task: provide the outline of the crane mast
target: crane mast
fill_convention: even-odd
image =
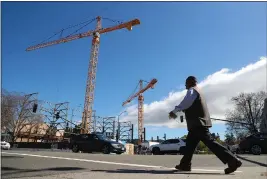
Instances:
[[[151,88],[152,90],[157,82],[157,79],[152,79],[147,85],[147,86],[143,88],[143,84],[144,80],[140,80],[138,86],[139,84],[139,91],[133,95],[128,98],[125,102],[123,102],[122,106],[124,106],[129,103],[136,97],[138,96],[138,142],[139,144],[143,141],[144,137],[143,138],[144,121],[144,110],[143,106],[144,102],[144,98],[143,93],[147,90]]]
[[[93,33],[92,45],[91,50],[90,63],[89,63],[87,79],[86,86],[86,90],[84,104],[84,109],[82,119],[82,127],[81,132],[82,134],[91,132],[89,130],[89,124],[91,123],[92,119],[92,114],[94,98],[94,92],[96,80],[96,72],[97,68],[98,56],[100,41],[100,35],[97,31],[101,29],[101,18],[99,17],[97,17],[97,21],[96,32]]]
[[[138,97],[138,139],[142,142],[144,139],[143,130],[144,118],[143,116],[144,112],[143,108],[144,98],[143,93],[140,93]],[[143,80],[140,80],[139,82],[140,88],[140,92],[143,88]]]
[[[96,29],[92,31],[89,31],[73,35],[71,35],[55,40],[43,43],[38,44],[27,48],[26,51],[30,51],[55,45],[68,42],[86,37],[93,36],[92,43],[90,59],[88,70],[86,85],[85,99],[84,104],[84,108],[82,118],[82,126],[81,133],[90,133],[89,126],[91,123],[93,103],[94,101],[94,94],[96,79],[96,72],[97,68],[98,56],[100,41],[100,35],[103,34],[117,30],[125,28],[131,31],[133,26],[139,25],[140,24],[140,20],[139,19],[135,19],[128,22],[122,23],[118,25],[105,28],[102,28],[101,21],[101,17],[98,16],[96,19],[97,21]]]

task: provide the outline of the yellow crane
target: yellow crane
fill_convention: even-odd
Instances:
[[[144,138],[142,134],[143,134],[144,115],[143,117],[144,110],[143,108],[144,98],[143,93],[147,90],[151,88],[152,90],[157,82],[157,79],[153,79],[146,85],[147,86],[143,88],[143,84],[144,80],[140,80],[138,84],[139,86],[139,91],[133,95],[128,98],[125,102],[123,102],[122,106],[124,106],[129,103],[136,97],[138,96],[138,143],[140,144],[143,140]]]
[[[95,18],[97,22],[96,29],[94,30],[81,33],[73,35],[70,35],[66,37],[44,43],[38,44],[27,48],[26,51],[30,51],[46,47],[71,41],[91,36],[93,37],[92,42],[90,61],[88,71],[86,86],[86,90],[85,97],[83,114],[82,121],[82,128],[81,133],[90,133],[89,128],[89,124],[91,124],[94,98],[94,94],[96,79],[96,73],[98,58],[99,47],[100,41],[100,34],[103,34],[117,30],[125,28],[131,31],[133,26],[139,25],[140,24],[140,20],[139,19],[135,19],[128,22],[122,23],[118,25],[109,27],[107,28],[102,28],[101,17],[99,16]]]

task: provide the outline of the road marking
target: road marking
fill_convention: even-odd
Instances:
[[[151,168],[155,168],[166,169],[175,170],[174,168],[170,168],[162,166],[145,165],[137,164],[126,163],[110,162],[106,161],[92,160],[84,159],[72,158],[58,157],[52,156],[36,155],[30,154],[16,153],[10,152],[12,153],[6,152],[0,152],[3,154],[19,155],[23,156],[27,156],[43,158],[59,159],[64,160],[79,161],[83,162],[98,163],[106,164],[117,165],[127,166],[138,167]],[[222,170],[218,170],[200,169],[192,169],[192,171],[196,171],[211,172],[225,172]],[[243,171],[234,171],[237,173],[241,173]]]

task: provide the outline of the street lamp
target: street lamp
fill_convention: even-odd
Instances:
[[[120,137],[120,127],[119,118],[122,114],[126,112],[127,111],[125,111],[121,112],[118,116],[118,124],[117,135],[116,140],[118,143],[118,141]]]

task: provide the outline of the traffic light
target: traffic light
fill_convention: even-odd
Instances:
[[[119,137],[119,133],[117,129],[116,136],[116,140],[118,143]]]
[[[32,112],[35,113],[37,112],[38,104],[34,103],[33,105],[33,109]]]
[[[57,120],[58,118],[59,120],[60,116],[59,114],[61,113],[59,112],[57,112],[55,116]]]
[[[180,116],[180,120],[182,124],[184,120],[183,117],[183,116]]]
[[[146,139],[146,128],[144,126],[143,131],[143,141],[147,140]]]

